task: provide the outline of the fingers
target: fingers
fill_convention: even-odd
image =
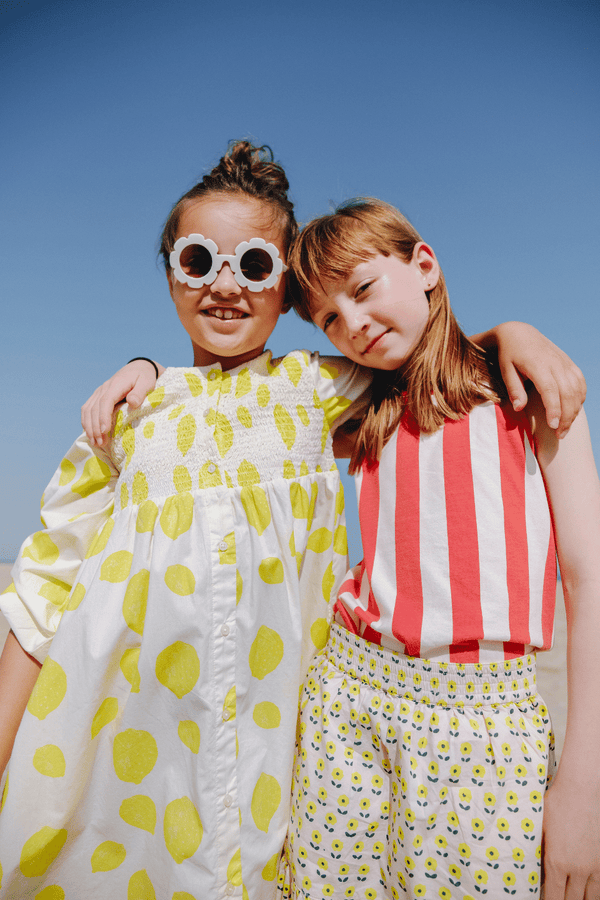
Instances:
[[[149,392],[156,386],[156,375],[153,365],[144,360],[131,363],[119,370],[113,377],[98,388],[82,407],[81,416],[82,425],[92,446],[101,446],[105,443],[110,430],[115,406],[125,398],[132,408],[139,407]],[[165,371],[162,365],[158,371]]]
[[[522,377],[511,361],[505,362],[499,359],[502,377],[506,387],[511,404],[516,411],[520,411],[526,406],[528,398]]]

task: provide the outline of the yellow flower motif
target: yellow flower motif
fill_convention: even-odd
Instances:
[[[418,742],[418,747],[421,749],[425,749],[427,746],[428,742],[427,737],[421,737]]]
[[[504,832],[508,831],[510,827],[508,821],[504,818],[502,818],[498,820],[497,825],[498,830]]]
[[[473,820],[472,818],[472,826],[473,830],[479,832],[483,832],[485,827],[483,822],[482,820],[478,818],[474,818]]]
[[[448,812],[447,815],[447,819],[450,824],[454,826],[456,826],[459,824],[459,820],[457,815],[453,812]]]
[[[374,775],[371,780],[372,785],[376,788],[380,788],[383,784],[383,779],[378,775]]]
[[[417,835],[413,840],[413,845],[416,849],[420,848],[423,842],[423,839],[421,835]]]
[[[424,897],[426,894],[426,887],[421,884],[417,884],[419,885],[415,885],[414,892],[416,897]]]
[[[526,818],[527,819],[523,819],[521,824],[522,828],[525,832],[530,832],[534,830],[534,824],[530,819]]]
[[[486,856],[491,860],[497,860],[499,857],[499,851],[494,847],[489,847],[486,851]]]
[[[324,858],[320,857],[317,861],[317,863],[318,867],[322,869],[327,870],[328,866],[328,863]]]
[[[352,774],[351,779],[352,783],[355,784],[361,784],[362,780],[360,773],[356,772]]]
[[[512,887],[516,881],[516,876],[512,873],[508,872],[503,875],[503,881],[508,887]]]
[[[441,835],[439,835],[435,838],[435,842],[437,846],[441,848],[445,848],[447,845],[447,841],[445,837]]]
[[[456,878],[460,878],[461,874],[461,870],[456,865],[452,864],[449,867],[449,872],[452,877]]]
[[[428,857],[425,861],[425,867],[430,871],[435,871],[437,868],[437,861],[430,857]]]
[[[533,885],[537,884],[539,880],[539,876],[537,872],[536,873],[535,871],[530,873],[528,877],[529,882]]]
[[[467,844],[461,843],[458,847],[459,854],[466,859],[470,858],[471,854],[471,851]]]
[[[471,799],[472,799],[472,795],[471,791],[467,788],[461,788],[459,791],[459,799],[464,803],[470,803]]]
[[[542,800],[542,794],[535,790],[530,793],[530,801],[534,804],[539,804]]]
[[[416,723],[420,723],[422,722],[424,718],[424,714],[421,710],[417,709],[413,714],[413,719]]]
[[[508,792],[506,797],[507,801],[508,804],[512,806],[516,804],[518,801],[518,797],[514,792],[510,791],[511,792]]]
[[[437,746],[440,753],[447,753],[449,750],[449,742],[445,740],[442,740],[438,742]]]
[[[429,765],[428,767],[428,771],[433,775],[438,775],[439,771],[439,766],[437,762],[432,761]]]
[[[524,852],[522,849],[518,848],[514,848],[512,854],[514,861],[519,863],[523,861],[524,857]]]
[[[469,755],[472,751],[472,747],[470,743],[468,742],[464,742],[466,743],[461,744],[460,749],[461,754],[467,756],[465,755]]]
[[[474,874],[475,880],[480,884],[486,884],[488,880],[488,874],[483,870],[476,870]]]
[[[515,768],[515,774],[519,777],[523,777],[527,775],[527,769],[523,766],[518,764]]]
[[[453,765],[450,770],[450,775],[451,773],[452,777],[456,777],[460,776],[461,772],[461,766],[457,765]]]
[[[487,792],[484,796],[484,802],[486,806],[494,806],[496,801],[495,795],[490,792]]]
[[[426,798],[428,794],[428,790],[426,786],[422,785],[420,785],[417,790],[417,792],[418,796],[422,798]]]
[[[359,867],[359,874],[361,875],[365,875],[369,873],[370,869],[369,865],[364,864]]]

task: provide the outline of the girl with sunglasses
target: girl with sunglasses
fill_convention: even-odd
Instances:
[[[520,414],[507,402],[504,387],[479,350],[460,330],[451,310],[444,279],[434,253],[405,218],[389,205],[370,199],[349,204],[307,226],[293,249],[289,262],[298,282],[298,312],[323,330],[341,353],[374,369],[372,401],[357,430],[349,433],[347,449],[356,478],[365,561],[349,572],[339,590],[329,642],[315,660],[303,691],[288,851],[295,897],[436,898],[539,897],[543,862],[546,900],[591,900],[600,896],[600,487],[583,410],[562,442],[548,426],[537,393]],[[569,705],[566,740],[556,776],[549,714],[535,687],[535,653],[552,645],[557,551],[567,609]]]
[[[2,743],[7,756],[39,663],[45,660],[15,742],[0,820],[1,896],[182,899],[236,896],[257,900],[276,895],[278,863],[287,828],[298,694],[311,657],[326,642],[331,594],[347,567],[343,494],[333,456],[332,435],[370,384],[370,373],[350,361],[296,351],[277,361],[264,348],[280,314],[290,307],[285,280],[286,258],[297,231],[285,175],[267,150],[240,142],[172,209],[160,243],[172,300],[194,347],[193,367],[163,370],[157,386],[140,405],[118,409],[109,440],[102,439],[102,416],[114,387],[101,390],[87,412],[100,428],[97,440],[79,437],[44,493],[43,529],[24,543],[1,607],[13,628],[0,664]],[[134,371],[153,371],[144,361],[131,364]],[[543,364],[537,374],[545,380],[551,366]]]

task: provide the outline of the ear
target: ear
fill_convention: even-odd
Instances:
[[[173,274],[173,269],[170,268],[166,270],[166,275],[169,286],[169,291],[172,299],[174,300],[173,292],[175,281],[174,272]]]
[[[412,259],[417,266],[424,280],[424,291],[430,291],[437,285],[440,275],[440,267],[434,252],[430,246],[423,242],[419,242],[415,246]]]

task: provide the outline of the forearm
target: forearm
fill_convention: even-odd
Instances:
[[[10,757],[15,738],[23,715],[40,670],[41,664],[23,650],[12,631],[7,637],[0,661],[0,777],[3,772]]]

